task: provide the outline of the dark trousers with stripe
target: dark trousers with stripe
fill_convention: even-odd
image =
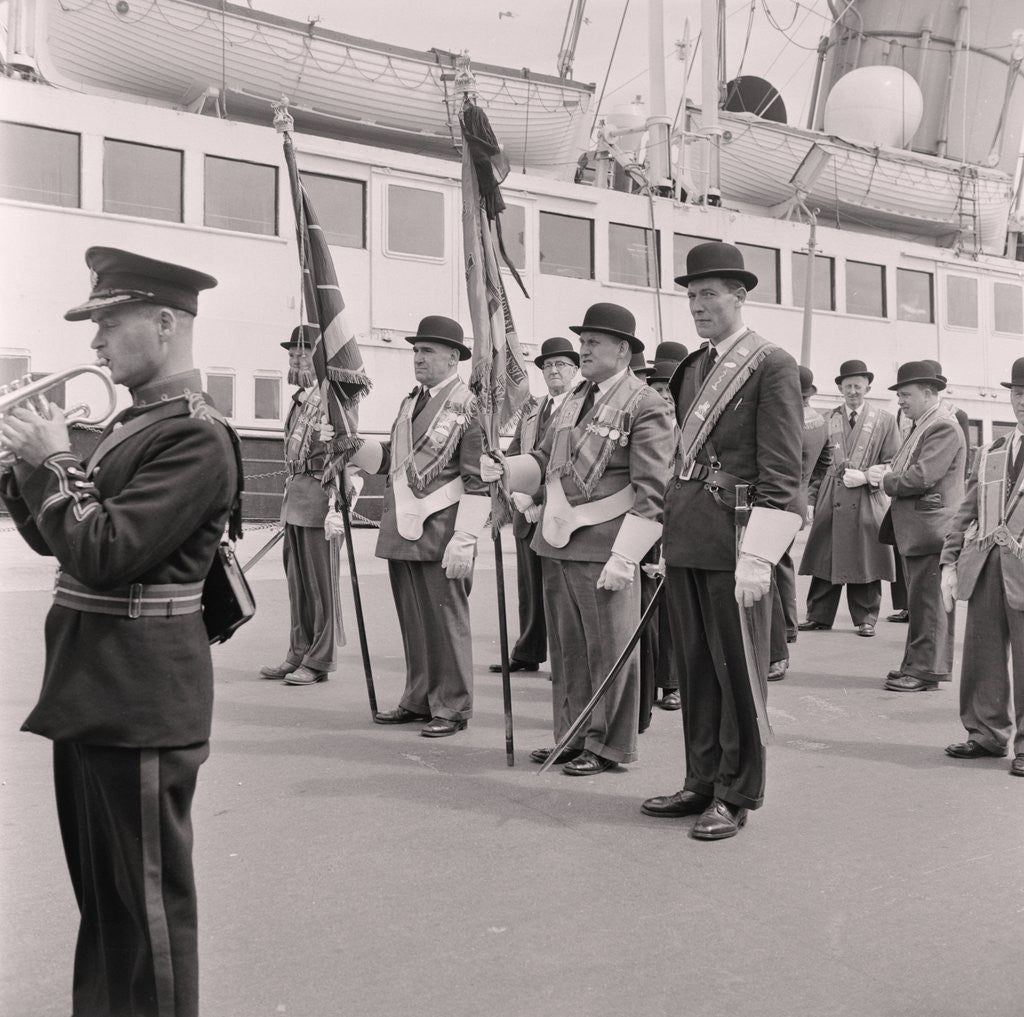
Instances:
[[[55,742],[53,753],[57,810],[68,868],[80,912],[73,981],[73,1017],[198,1017],[197,909],[192,860],[191,806],[199,768],[209,754],[208,743],[172,749],[137,749],[96,746],[75,742]]]
[[[807,601],[807,620],[830,625],[834,624],[844,584],[833,584],[814,575],[811,580]],[[881,580],[876,580],[864,583],[845,583],[848,605],[854,625],[867,624],[874,625],[877,621],[881,603]]]
[[[759,735],[756,709],[747,674],[738,606],[735,600],[735,573],[669,567],[666,576],[669,613],[674,645],[679,648],[680,684],[686,763],[684,789],[719,798],[735,806],[756,809],[763,804],[766,773],[766,752]],[[756,618],[754,651],[765,674],[768,668],[772,593],[753,605]]]
[[[340,628],[336,599],[340,595],[332,580],[330,556],[338,554],[337,545],[325,539],[323,528],[286,524],[283,560],[288,586],[290,613],[290,638],[287,662],[295,667],[306,666],[316,671],[333,672],[336,668],[336,645],[344,645],[344,632]]]

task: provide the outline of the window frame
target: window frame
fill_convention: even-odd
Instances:
[[[537,257],[538,271],[542,274],[561,278],[576,279],[584,281],[591,280],[596,280],[596,220],[590,216],[582,216],[545,209],[539,210],[537,244]],[[571,275],[545,270],[543,258],[543,238],[545,217],[555,217],[561,219],[571,219],[588,224],[589,246],[588,250],[589,266],[589,275]]]
[[[942,326],[947,329],[963,332],[980,332],[982,325],[982,304],[981,281],[978,277],[958,272],[946,272],[943,276],[943,317]],[[951,289],[950,282],[955,279],[973,283],[974,287],[975,315],[973,324],[966,324],[954,323],[950,316],[950,301]]]
[[[737,242],[736,245],[742,254],[745,248],[754,248],[774,253],[775,297],[773,301],[762,300],[759,294],[764,292],[765,281],[758,276],[758,285],[753,290],[748,292],[748,301],[763,304],[767,306],[782,306],[782,283],[781,260],[782,248],[743,242]],[[746,257],[743,261],[746,265]]]
[[[629,287],[640,290],[660,290],[662,275],[661,240],[661,230],[656,227],[652,230],[650,226],[619,222],[610,220],[607,224],[608,228],[607,236],[608,244],[608,281],[609,285]],[[644,238],[644,247],[647,254],[648,282],[640,283],[612,278],[612,231],[616,228],[641,231]],[[650,282],[651,276],[651,267],[649,263],[649,254],[652,248],[649,242],[652,232],[653,238],[654,264],[653,269],[654,283]]]
[[[253,376],[253,419],[257,421],[282,421],[284,417],[284,405],[285,407],[283,376],[280,371],[256,371]],[[262,416],[258,413],[258,404],[257,391],[260,381],[276,383],[277,415],[272,417]]]
[[[226,233],[237,234],[253,237],[277,237],[281,235],[280,226],[281,212],[279,168],[275,165],[254,160],[239,159],[206,151],[203,155],[202,179],[203,183],[203,212],[202,221],[205,228],[220,230]],[[273,227],[271,232],[257,232],[209,222],[208,217],[210,213],[208,204],[210,192],[207,170],[211,160],[238,165],[246,165],[255,166],[273,171]]]
[[[417,181],[398,180],[390,179],[384,183],[383,208],[382,252],[386,257],[437,265],[446,263],[449,256],[450,243],[448,234],[449,226],[449,209],[448,192],[436,186],[427,186]],[[400,187],[404,189],[418,191],[437,196],[441,198],[441,255],[422,254],[391,249],[390,241],[391,207],[390,194],[392,187]]]
[[[1024,286],[1014,281],[994,279],[992,289],[992,331],[997,334],[1012,339],[1024,339]],[[1013,288],[1018,293],[1022,319],[1022,331],[1008,331],[998,328],[997,319],[998,302],[996,297],[997,287]]]
[[[888,280],[887,266],[882,263],[863,261],[858,259],[846,258],[844,265],[844,287],[845,313],[855,316],[873,320],[889,320]],[[851,265],[856,265],[879,270],[881,309],[879,314],[850,310],[850,283],[849,270]]]
[[[936,315],[936,287],[935,272],[923,269],[915,269],[902,266],[896,266],[896,320],[916,324],[923,324],[933,325],[937,324]],[[928,317],[923,320],[915,318],[904,317],[901,313],[900,286],[901,273],[914,276],[924,276],[928,281],[929,309]]]
[[[837,275],[836,268],[837,260],[836,256],[815,252],[813,256],[815,260],[821,260],[828,263],[829,269],[829,283],[830,307],[824,307],[812,306],[812,312],[836,313],[837,309]],[[796,258],[801,257],[806,259],[810,257],[809,252],[802,250],[792,250],[791,255],[790,267],[791,277],[791,306],[803,310],[803,291],[806,287],[797,285]],[[801,290],[798,303],[797,289]],[[817,267],[815,263],[815,277],[817,277]],[[812,264],[808,260],[807,265]]]
[[[234,369],[213,367],[205,370],[204,375],[204,389],[213,401],[216,409],[227,419],[237,419],[237,375]],[[231,384],[231,400],[232,404],[230,410],[226,410],[218,404],[209,384],[211,376],[213,377],[229,379]]]
[[[102,211],[108,215],[116,215],[156,222],[183,223],[185,214],[185,150],[167,145],[157,145],[114,137],[104,136],[102,140],[101,194]],[[147,214],[140,211],[126,211],[108,207],[108,144],[139,149],[175,153],[178,157],[177,202],[177,218],[168,218]]]
[[[82,208],[83,180],[83,152],[82,133],[78,131],[69,131],[61,129],[26,123],[16,120],[0,119],[0,123],[6,124],[36,132],[42,132],[75,138],[75,180],[76,190],[74,204],[67,204],[33,200],[29,198],[17,197],[10,197],[0,194],[0,201],[13,201],[50,208]]]
[[[364,179],[314,171],[303,171],[302,178],[304,183],[313,178],[323,179],[358,185],[360,189],[361,201],[361,241],[359,246],[333,243],[328,239],[328,246],[338,247],[348,250],[368,250],[368,181]],[[314,205],[319,213],[321,206],[314,201]],[[324,235],[326,240],[327,234],[325,229]]]

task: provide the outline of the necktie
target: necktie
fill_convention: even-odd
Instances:
[[[849,420],[851,429],[855,426],[857,415],[857,410],[852,410],[849,416]]]
[[[420,391],[415,404],[412,416],[415,419],[429,400],[429,390],[425,387],[421,387]]]
[[[580,412],[577,418],[577,423],[583,419],[593,406],[597,389],[596,384],[590,383],[582,404]]]
[[[718,355],[715,345],[709,345],[701,375],[701,381],[705,380],[711,372],[717,360]]]

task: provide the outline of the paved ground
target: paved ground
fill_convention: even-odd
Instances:
[[[1006,760],[955,762],[941,748],[960,737],[955,686],[927,696],[886,693],[879,686],[886,670],[898,663],[905,627],[881,622],[875,640],[856,638],[844,613],[835,632],[801,635],[788,679],[770,687],[774,729],[766,805],[735,840],[707,845],[687,838],[688,822],[644,818],[637,809],[642,798],[682,786],[680,715],[657,712],[637,763],[590,779],[536,773],[527,752],[550,741],[547,675],[514,676],[516,767],[504,762],[500,680],[485,670],[497,657],[493,554],[482,556],[472,600],[477,708],[467,732],[439,742],[371,724],[346,577],[345,615],[350,637],[335,678],[314,688],[292,688],[254,678],[258,666],[282,657],[287,598],[276,551],[253,571],[260,612],[231,642],[215,649],[217,696],[212,755],[202,772],[194,813],[200,899],[203,1013],[209,1017],[605,1017],[965,1017],[976,1014],[1018,1017],[1024,1007],[1024,780],[1009,777]],[[0,690],[2,921],[0,1011],[6,1017],[67,1017],[75,910],[57,839],[46,741],[17,731],[38,687],[50,570],[0,529],[0,632],[4,677]],[[401,649],[384,569],[372,556],[372,532],[355,535],[378,698],[383,709],[396,704],[402,685]],[[241,554],[246,559],[271,532],[253,529]],[[507,553],[507,583],[514,591],[514,558]]]

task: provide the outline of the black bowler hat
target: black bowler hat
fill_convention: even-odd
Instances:
[[[849,360],[842,363],[835,381],[836,385],[841,385],[844,378],[854,376],[863,376],[867,377],[869,385],[873,382],[874,374],[868,370],[865,364],[862,360]]]
[[[292,332],[289,341],[280,343],[281,347],[289,350],[293,347],[298,347],[307,349],[311,351],[315,345],[320,333],[317,327],[310,325],[299,325]]]
[[[1024,357],[1016,359],[1012,366],[1011,377],[1011,381],[999,383],[1004,387],[1008,388],[1019,387],[1024,387]]]
[[[85,254],[86,265],[91,269],[92,289],[89,300],[65,312],[65,320],[76,321],[89,319],[93,312],[108,307],[139,303],[147,303],[174,308],[196,316],[198,307],[198,291],[216,286],[217,280],[202,272],[117,249],[105,247],[90,247]]]
[[[654,355],[654,362],[665,361],[671,361],[680,362],[687,357],[689,352],[687,347],[682,343],[671,341],[662,341],[656,348]]]
[[[800,366],[799,371],[800,383],[802,396],[811,396],[817,393],[817,389],[813,382],[813,372],[808,367]]]
[[[632,353],[629,367],[630,371],[637,377],[646,378],[653,370],[653,366],[647,364],[642,351]]]
[[[670,381],[672,376],[679,365],[681,361],[673,359],[661,359],[654,362],[652,370],[647,379],[648,384],[658,381],[666,382]]]
[[[932,386],[937,392],[946,388],[946,380],[934,367],[934,361],[911,361],[902,365],[898,368],[896,384],[888,387],[890,391],[895,391],[905,385],[914,383]]]
[[[943,381],[948,383],[948,380],[943,373],[941,363],[932,359],[926,359],[921,362],[934,368],[937,376],[943,379]]]
[[[758,281],[757,276],[745,269],[742,253],[734,245],[722,242],[713,241],[697,245],[688,251],[686,263],[686,274],[674,278],[677,284],[684,286],[695,280],[714,277],[739,280],[748,291],[756,287]]]
[[[633,353],[643,352],[645,344],[635,336],[636,323],[633,314],[625,308],[613,303],[597,303],[588,308],[582,325],[570,326],[570,330],[579,336],[586,331],[608,334],[617,338],[627,340]]]
[[[533,360],[536,366],[541,369],[545,360],[556,356],[563,356],[570,360],[578,367],[580,362],[579,354],[573,347],[571,341],[563,336],[547,338],[542,344],[540,354]]]
[[[420,322],[415,335],[404,337],[411,345],[421,341],[437,342],[449,346],[458,350],[460,361],[471,358],[471,350],[465,345],[463,329],[455,320],[442,316],[434,315],[423,318]]]

